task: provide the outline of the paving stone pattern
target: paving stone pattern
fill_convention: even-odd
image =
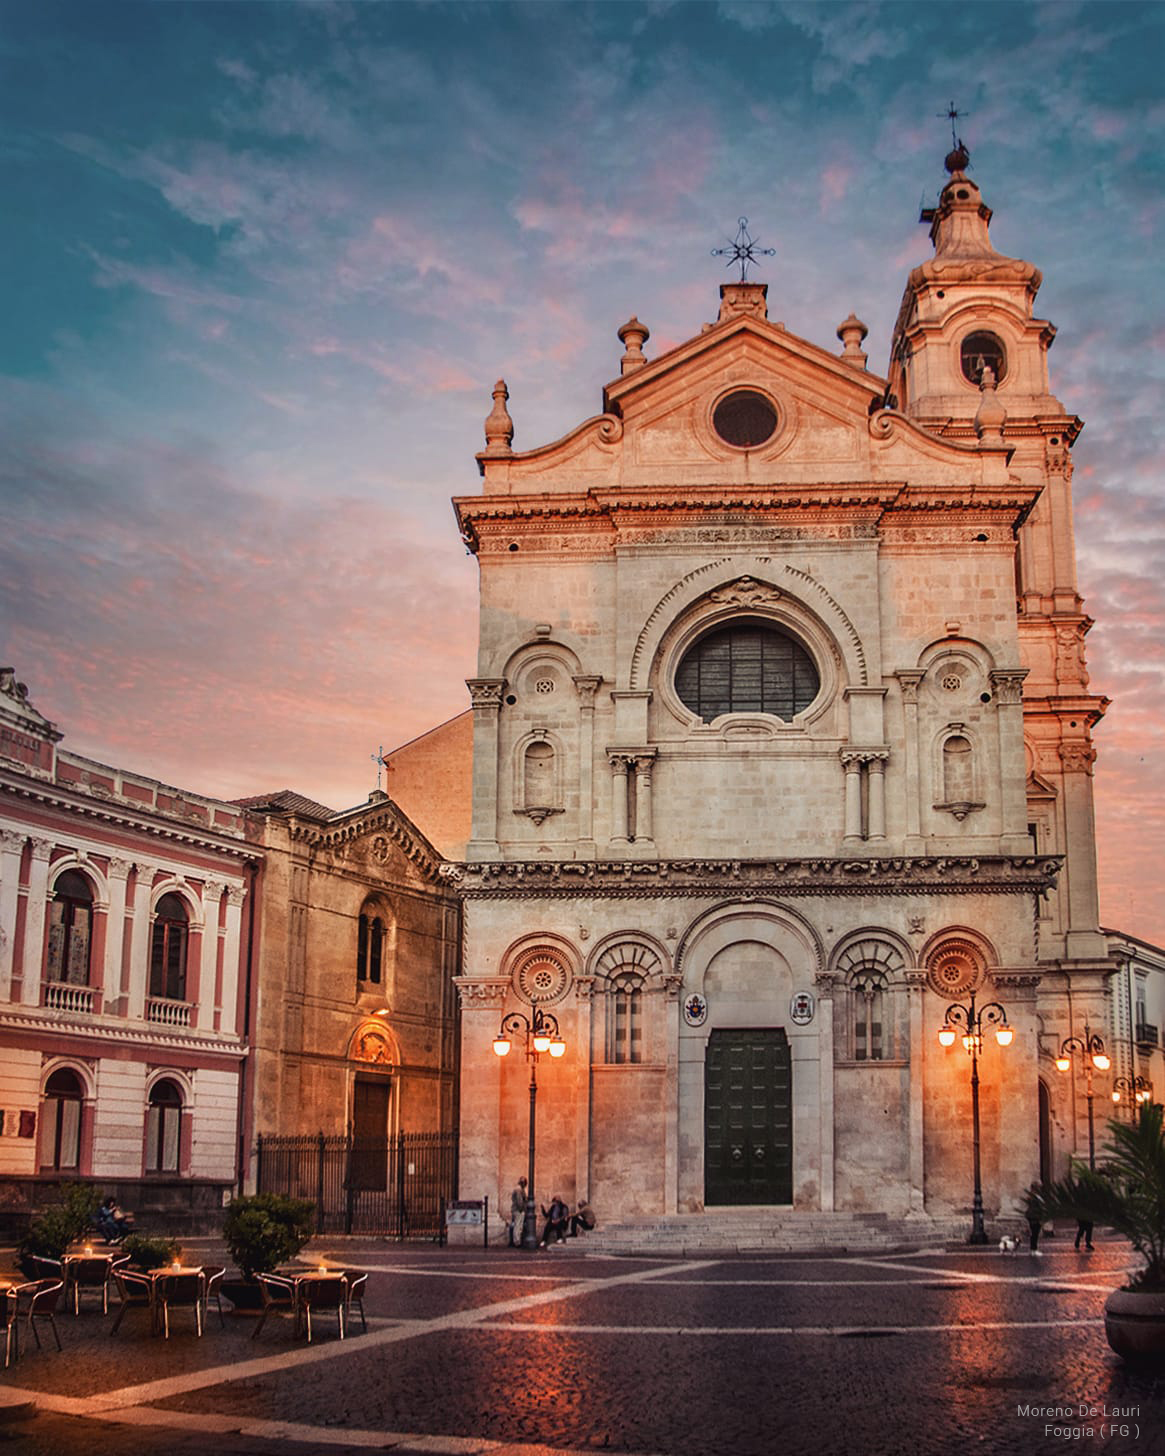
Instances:
[[[1057,1249],[1041,1259],[986,1250],[840,1257],[610,1258],[574,1248],[555,1255],[350,1244],[333,1257],[369,1271],[369,1332],[338,1341],[331,1321],[310,1348],[293,1338],[289,1321],[271,1319],[256,1342],[251,1318],[214,1316],[202,1341],[184,1326],[166,1343],[128,1320],[115,1338],[98,1310],[59,1319],[65,1351],[26,1352],[4,1378],[7,1399],[37,1398],[38,1414],[28,1422],[0,1422],[0,1446],[30,1456],[150,1456],[153,1452],[275,1453],[292,1456],[359,1449],[434,1456],[507,1456],[604,1451],[650,1456],[825,1456],[845,1452],[935,1456],[966,1452],[1042,1455],[1067,1448],[1109,1455],[1165,1456],[1165,1373],[1129,1370],[1109,1352],[1100,1322],[1104,1297],[1133,1262],[1126,1245],[1107,1240],[1091,1257]],[[1110,1418],[1080,1418],[1079,1406],[1137,1408],[1128,1435],[1112,1434]],[[1045,1418],[1022,1410],[1070,1407],[1072,1418]]]

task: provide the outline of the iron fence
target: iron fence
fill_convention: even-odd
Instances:
[[[309,1199],[315,1203],[317,1233],[378,1234],[402,1239],[435,1240],[444,1237],[444,1208],[456,1193],[458,1136],[452,1133],[417,1133],[377,1139],[319,1133],[315,1135],[256,1136],[256,1190]]]

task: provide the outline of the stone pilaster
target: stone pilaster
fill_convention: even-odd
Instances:
[[[1029,669],[1012,670],[994,670],[989,674],[996,696],[1001,793],[1001,831],[1000,852],[1005,854],[1030,853],[1033,847],[1027,831],[1027,802],[1024,770],[1023,713],[1023,683]]]
[[[0,832],[0,1003],[11,1001],[14,957],[15,933],[19,900],[19,872],[25,838],[22,834],[6,830]]]
[[[578,675],[573,678],[579,702],[579,767],[578,838],[580,851],[588,858],[595,853],[594,832],[594,719],[596,695],[602,681],[601,675]]]
[[[26,901],[22,969],[22,1004],[29,1006],[39,1005],[41,997],[41,979],[44,956],[49,864],[53,846],[51,841],[35,838],[31,840],[32,852]]]
[[[498,838],[498,748],[500,711],[505,684],[505,679],[471,679],[466,681],[470,692],[473,715],[473,746],[472,837],[467,847],[467,860],[499,859],[501,854]]]

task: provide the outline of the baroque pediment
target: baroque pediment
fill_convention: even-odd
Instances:
[[[794,485],[824,480],[1000,483],[1005,480],[1010,448],[952,441],[929,433],[885,405],[886,380],[760,317],[736,314],[606,386],[602,411],[558,440],[529,451],[480,454],[485,495],[565,494],[614,487],[667,487],[677,495],[698,482]],[[761,421],[734,426],[731,415],[747,399]],[[510,401],[511,412],[520,416],[520,400]]]

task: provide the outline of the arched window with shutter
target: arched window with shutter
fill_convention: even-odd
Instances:
[[[77,1073],[68,1068],[59,1068],[48,1079],[45,1085],[41,1114],[41,1169],[62,1172],[76,1172],[80,1169],[83,1087]]]
[[[56,881],[50,908],[47,974],[50,981],[82,986],[89,984],[94,895],[88,879],[77,870],[67,870]]]
[[[150,1173],[180,1171],[181,1143],[181,1123],[183,1104],[181,1089],[172,1078],[162,1078],[154,1084],[150,1092],[147,1109],[145,1172]]]
[[[186,980],[189,919],[186,903],[179,894],[167,893],[161,897],[156,910],[152,936],[149,995],[153,998],[184,1001],[186,996]]]

